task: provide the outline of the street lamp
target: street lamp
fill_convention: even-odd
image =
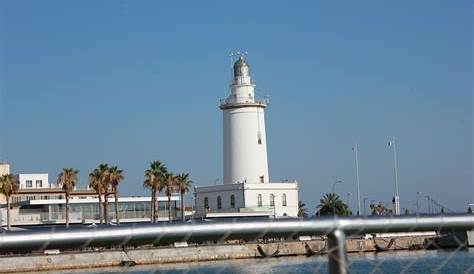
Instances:
[[[396,215],[400,215],[400,204],[399,197],[398,178],[398,170],[397,155],[396,146],[395,137],[391,137],[393,138],[389,141],[389,148],[390,146],[393,150],[394,171],[395,175],[395,184],[396,194],[394,198],[395,206],[395,213]]]
[[[416,206],[417,210],[416,213],[418,217],[419,214],[419,195],[422,193],[420,192],[416,192]]]
[[[368,216],[366,214],[366,202],[368,199],[366,196],[363,200],[364,208],[364,216]]]
[[[430,201],[431,199],[429,195],[428,195],[423,196],[427,199],[427,206],[428,214],[431,214],[431,206]]]
[[[334,182],[332,186],[332,193],[336,194],[335,193],[335,188],[336,184],[341,183],[343,182],[340,180],[338,180]],[[335,217],[336,214],[336,204],[334,200],[333,202],[333,213]]]
[[[347,193],[346,196],[347,196],[346,203],[348,207],[348,208],[350,212],[350,198],[352,195],[352,193]]]
[[[332,188],[332,192],[335,193],[335,188],[336,184],[341,183],[343,182],[341,180],[337,180],[333,183]]]
[[[359,216],[360,212],[360,190],[359,173],[358,154],[358,144],[356,143],[353,148],[352,148],[355,154],[356,175],[357,194],[357,216]]]

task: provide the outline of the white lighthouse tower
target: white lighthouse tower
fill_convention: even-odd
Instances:
[[[264,100],[257,100],[255,96],[255,85],[250,71],[250,67],[243,55],[234,63],[229,95],[222,101],[219,106],[223,113],[223,180],[224,184],[199,187],[195,187],[195,207],[196,217],[211,218],[250,217],[272,217],[276,218],[297,217],[298,211],[298,185],[296,181],[285,180],[277,183],[270,181],[268,169],[264,112],[268,102]]]
[[[230,93],[226,99],[221,102],[220,108],[223,112],[223,174],[224,184],[245,183],[269,183],[265,126],[264,111],[267,105],[266,100],[255,100],[255,85],[250,72],[250,68],[244,57],[240,56],[233,66],[233,78],[230,85]]]

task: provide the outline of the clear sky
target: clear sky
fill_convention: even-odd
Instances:
[[[122,195],[146,195],[142,185],[144,171],[151,160],[160,159],[174,172],[189,172],[198,186],[209,185],[222,176],[222,119],[217,100],[227,95],[230,71],[228,54],[232,50],[245,49],[257,80],[257,95],[270,95],[271,102],[266,114],[270,176],[272,180],[295,179],[299,182],[301,199],[313,210],[323,193],[329,192],[334,181],[343,180],[335,189],[345,200],[348,193],[355,193],[355,166],[352,144],[358,141],[362,198],[389,202],[394,192],[394,178],[392,156],[387,146],[388,138],[396,136],[398,143],[401,207],[414,209],[417,190],[426,193],[449,207],[465,211],[469,202],[474,202],[473,163],[473,6],[471,1],[271,1],[171,1],[167,4],[160,1],[12,1],[0,0],[0,124],[0,160],[11,163],[14,173],[48,172],[53,182],[63,166],[80,169],[81,185],[87,184],[87,174],[101,162],[116,164],[125,171],[126,178],[121,188]],[[426,199],[419,203],[426,210]],[[355,206],[354,194],[349,202]]]

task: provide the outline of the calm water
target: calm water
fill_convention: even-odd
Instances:
[[[96,274],[125,273],[137,274],[154,273],[200,273],[204,274],[219,273],[327,273],[327,256],[306,257],[299,256],[297,257],[289,257],[266,259],[251,259],[183,264],[152,265],[131,267],[127,268],[109,268],[93,269],[77,271],[43,272],[52,274],[65,273],[92,273]],[[351,273],[447,273],[451,274],[464,273],[474,273],[474,249],[456,252],[450,251],[406,251],[358,254],[353,254],[349,255]]]

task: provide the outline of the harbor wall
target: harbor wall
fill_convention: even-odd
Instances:
[[[179,263],[220,260],[252,258],[304,255],[318,255],[327,253],[326,240],[312,240],[312,241],[256,243],[217,245],[208,245],[181,247],[169,247],[141,248],[126,250],[110,250],[79,252],[72,252],[55,254],[0,256],[0,273],[4,273],[51,270],[66,269],[78,269],[104,267],[127,265]],[[422,236],[415,237],[384,238],[370,239],[350,239],[346,241],[348,252],[363,252],[412,249],[421,246],[428,237]]]

